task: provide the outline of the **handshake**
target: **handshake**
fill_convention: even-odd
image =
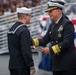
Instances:
[[[38,52],[39,51],[45,54],[49,54],[50,52],[50,51],[49,47],[45,47],[39,46],[39,40],[37,38],[32,40],[32,45],[31,43],[32,46],[30,47],[34,50],[31,50],[34,52]]]

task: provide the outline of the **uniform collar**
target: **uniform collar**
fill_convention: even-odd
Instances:
[[[26,28],[27,26],[21,22],[17,21],[17,23],[16,21],[17,25],[21,25],[22,23]]]
[[[62,16],[55,22],[57,25],[60,20]]]

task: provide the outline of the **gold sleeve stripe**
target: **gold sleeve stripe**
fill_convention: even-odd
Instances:
[[[39,42],[37,38],[32,40],[34,41],[34,44],[35,46],[39,46]]]
[[[50,11],[58,7],[51,7],[53,8],[48,8],[47,11]]]
[[[55,46],[52,46],[52,48],[55,54],[57,54],[58,53]]]
[[[61,51],[58,45],[55,45],[56,48],[58,52],[62,52]]]
[[[61,51],[58,45],[54,45],[56,46],[52,46],[52,48],[55,54],[58,54],[60,51],[61,53]]]

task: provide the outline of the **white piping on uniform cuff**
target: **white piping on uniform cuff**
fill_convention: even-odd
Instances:
[[[34,67],[30,67],[30,70],[34,69],[36,67],[32,66]]]

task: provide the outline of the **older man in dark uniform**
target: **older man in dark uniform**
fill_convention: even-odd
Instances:
[[[26,24],[27,24],[31,21],[30,20],[31,9],[24,7],[20,8],[17,8],[17,12],[18,20],[10,29],[8,33],[8,45],[9,53],[10,57],[9,64],[10,75],[30,75],[30,70],[32,75],[33,74],[35,73],[35,69],[32,57],[31,48],[30,33]]]
[[[76,75],[76,54],[74,46],[74,29],[73,25],[70,20],[65,16],[67,15],[63,15],[62,10],[64,8],[64,4],[63,4],[56,2],[49,2],[47,3],[48,7],[46,11],[47,11],[49,16],[50,16],[50,18],[53,22],[49,27],[49,28],[46,34],[43,39],[33,39],[35,47],[36,46],[43,46],[47,44],[49,42],[51,42],[52,46],[48,48],[49,47],[42,48],[42,49],[41,51],[46,54],[50,53],[52,58],[52,65],[53,75]]]

